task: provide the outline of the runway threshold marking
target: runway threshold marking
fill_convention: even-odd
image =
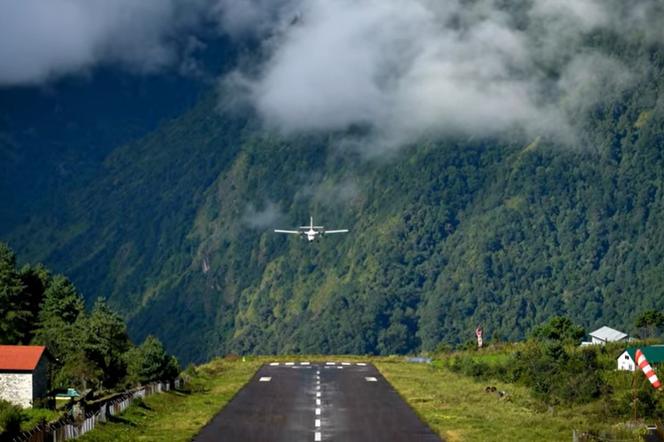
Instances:
[[[272,378],[270,377],[261,377],[259,380],[259,382],[270,382]]]

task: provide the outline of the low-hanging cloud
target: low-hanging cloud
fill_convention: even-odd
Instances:
[[[137,73],[151,73],[167,68],[177,68],[183,75],[199,74],[197,63],[191,52],[201,46],[193,45],[199,33],[209,34],[210,28],[237,39],[250,38],[261,38],[292,21],[296,13],[298,0],[0,0],[0,87],[44,83],[67,75],[80,73],[99,65],[119,65]]]
[[[176,63],[179,41],[187,42],[189,32],[200,26],[206,13],[212,9],[210,0],[112,0],[0,0],[0,86],[7,86],[41,83],[67,74],[80,72],[99,64],[119,64],[137,72],[153,72]]]
[[[235,72],[229,79],[242,86],[246,97],[268,126],[285,132],[343,130],[356,125],[369,127],[375,138],[387,144],[397,145],[427,135],[468,133],[487,135],[517,127],[535,134],[572,133],[574,104],[586,105],[602,100],[603,94],[628,87],[636,74],[609,55],[582,47],[583,38],[595,29],[612,28],[619,31],[631,31],[645,24],[645,13],[620,15],[615,0],[541,0],[525,1],[510,10],[498,7],[493,0],[435,2],[419,0],[404,3],[396,0],[311,0],[299,6],[300,19],[275,37],[266,45],[269,55],[257,73]]]
[[[260,209],[252,204],[247,205],[242,218],[242,222],[252,228],[257,229],[262,229],[275,226],[278,222],[284,218],[284,215],[277,204],[271,201],[267,201]]]

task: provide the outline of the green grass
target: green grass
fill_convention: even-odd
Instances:
[[[41,421],[49,422],[57,419],[63,414],[59,411],[41,408],[27,408],[22,410],[22,412],[24,419],[21,423],[21,430],[24,431],[30,430],[37,426]]]
[[[143,401],[129,407],[127,411],[120,416],[114,417],[112,422],[100,425],[93,431],[80,438],[81,441],[138,441],[142,440],[175,442],[190,440],[236,393],[239,389],[247,383],[262,363],[256,359],[244,362],[218,359],[197,369],[191,383],[192,391],[187,393],[175,391],[152,395]]]
[[[583,430],[594,427],[593,418],[597,416],[597,403],[574,407],[568,406],[549,409],[532,399],[526,388],[520,386],[492,381],[488,382],[479,382],[465,376],[453,373],[446,369],[423,364],[410,364],[383,359],[374,361],[376,366],[400,394],[432,429],[447,441],[549,441],[572,440],[572,429]],[[484,392],[487,385],[508,392],[509,399],[499,398],[497,394]]]

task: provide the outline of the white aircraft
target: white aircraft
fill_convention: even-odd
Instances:
[[[350,231],[348,229],[328,230],[325,229],[324,226],[314,226],[313,221],[313,217],[310,217],[310,225],[306,226],[301,226],[296,230],[285,230],[275,229],[274,232],[278,233],[282,233],[297,234],[309,241],[313,241],[319,236],[324,236],[325,234],[342,233],[346,233]]]

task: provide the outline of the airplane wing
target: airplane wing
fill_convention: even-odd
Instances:
[[[338,233],[347,233],[350,231],[347,229],[342,229],[338,230],[329,230],[325,231],[325,234]]]
[[[275,229],[274,232],[277,233],[284,233],[295,234],[299,234],[302,232],[298,231],[290,230],[285,230]]]

